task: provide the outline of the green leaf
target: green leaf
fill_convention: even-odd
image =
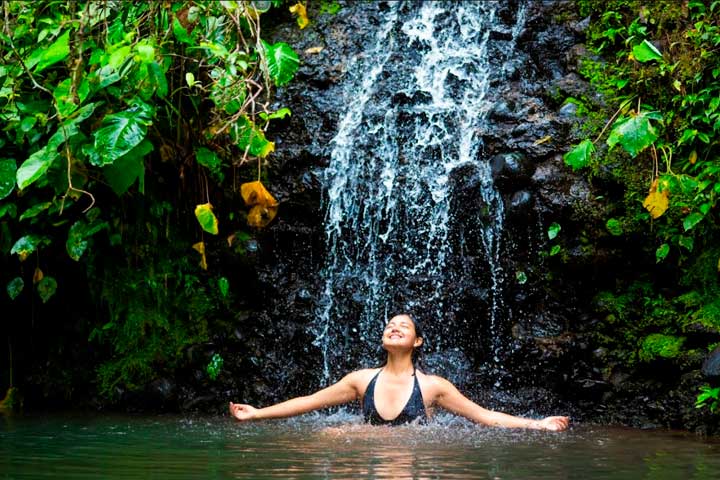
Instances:
[[[195,211],[195,215],[200,225],[203,230],[216,236],[219,232],[218,227],[218,221],[212,211],[212,206],[209,202],[205,204],[197,205]]]
[[[259,115],[263,120],[268,121],[274,119],[282,119],[286,117],[291,115],[291,112],[289,108],[281,108],[275,112],[268,114],[264,112],[260,112]]]
[[[57,104],[58,111],[61,117],[66,117],[73,113],[89,94],[89,84],[87,80],[83,79],[76,92],[79,103],[75,103],[75,99],[73,95],[71,95],[72,82],[72,78],[68,78],[58,84],[53,93],[55,99]]]
[[[17,214],[17,208],[15,204],[13,203],[6,203],[8,204],[0,205],[0,219],[4,217],[6,214],[11,218],[15,218]]]
[[[117,159],[129,152],[143,140],[147,133],[147,126],[151,124],[151,118],[154,113],[153,108],[146,104],[140,103],[127,110],[106,116],[103,120],[100,128],[93,133],[94,143],[93,147],[85,146],[83,150],[88,154],[91,164],[98,166],[103,166],[111,164]]]
[[[516,271],[515,275],[517,283],[521,285],[526,284],[527,280],[527,276],[525,272],[521,271]]]
[[[66,242],[66,250],[68,254],[73,260],[78,261],[86,250],[89,244],[88,239],[98,232],[108,227],[107,223],[99,220],[94,220],[89,223],[84,219],[80,219],[71,226],[68,232],[68,238]],[[97,212],[97,209],[92,210]]]
[[[190,45],[195,45],[194,41],[187,31],[182,25],[178,19],[174,17],[173,22],[173,33],[176,39],[181,42]]]
[[[241,150],[245,151],[247,150],[250,155],[263,158],[274,150],[274,143],[268,141],[265,137],[264,132],[260,129],[250,120],[243,114],[232,127],[230,132],[233,140]]]
[[[670,246],[666,243],[663,243],[656,251],[656,263],[659,263],[666,258],[670,250]]]
[[[160,65],[156,61],[151,63],[147,64],[148,78],[149,76],[150,81],[153,86],[158,97],[163,98],[168,95],[168,86],[166,77],[165,73]]]
[[[37,290],[40,297],[43,303],[47,303],[47,302],[55,293],[57,289],[57,281],[53,277],[49,276],[45,276],[37,283]]]
[[[0,159],[0,201],[11,194],[16,184],[16,175],[17,167],[15,159]]]
[[[52,204],[52,202],[42,202],[37,204],[36,204],[26,210],[19,218],[20,222],[21,221],[28,218],[32,218],[36,216],[40,213],[48,209]]]
[[[551,249],[549,253],[550,256],[554,256],[558,254],[561,250],[561,249],[560,245],[554,245]]]
[[[19,296],[22,291],[24,287],[24,280],[20,277],[16,277],[7,284],[6,289],[8,296],[13,300]]]
[[[17,186],[22,190],[37,180],[43,175],[58,156],[56,148],[52,148],[52,145],[48,145],[34,153],[26,160],[25,160],[16,173]]]
[[[556,222],[553,222],[548,228],[547,234],[549,239],[552,240],[557,237],[561,229],[561,225]]]
[[[269,77],[274,81],[276,86],[281,86],[287,84],[293,77],[299,66],[299,57],[287,43],[279,42],[271,45],[264,41],[262,43],[265,49]]]
[[[689,251],[691,253],[694,247],[694,241],[693,237],[684,236],[680,236],[678,241],[679,245],[683,247]]]
[[[23,261],[36,250],[39,245],[48,241],[45,238],[38,235],[34,235],[30,234],[22,237],[16,241],[9,254],[17,254],[22,262]]]
[[[137,54],[139,58],[142,63],[150,63],[154,61],[155,55],[155,49],[152,45],[146,44],[137,44],[136,47]]]
[[[586,139],[576,146],[571,151],[566,153],[563,157],[565,164],[571,167],[575,170],[582,168],[588,165],[595,150],[594,145],[590,139]]]
[[[35,68],[35,73],[38,73],[50,66],[66,58],[70,54],[69,45],[69,38],[70,32],[68,29],[52,44],[48,47],[41,47],[37,49],[42,51],[39,57],[39,59]]]
[[[662,62],[663,58],[661,53],[652,43],[647,40],[643,40],[641,43],[633,47],[632,50],[633,57],[640,62],[657,61]]]
[[[638,115],[621,119],[616,122],[607,140],[607,144],[612,148],[618,143],[633,157],[637,156],[640,152],[651,145],[658,137],[651,123],[647,113],[642,113]]]
[[[131,46],[125,45],[114,50],[106,59],[106,64],[102,66],[108,66],[118,73],[121,78],[125,74],[128,66],[126,62],[132,63]]]
[[[614,236],[619,236],[623,234],[623,230],[621,222],[615,218],[607,219],[606,226],[607,230]]]
[[[47,170],[56,158],[58,158],[57,148],[67,140],[79,133],[78,124],[88,116],[90,116],[100,102],[89,104],[79,110],[76,116],[62,123],[58,129],[51,137],[47,145],[31,155],[27,160],[25,160],[16,173],[17,186],[22,190],[40,178]]]
[[[685,232],[695,227],[705,216],[700,213],[695,212],[687,216],[683,221],[683,225]]]
[[[116,69],[109,65],[106,65],[88,75],[88,81],[93,91],[98,91],[122,79]]]
[[[103,173],[108,183],[114,192],[119,196],[123,195],[137,180],[139,184],[139,192],[144,193],[144,181],[145,167],[144,158],[153,148],[152,143],[145,138],[143,141],[126,154],[121,157],[111,164],[103,168]]]
[[[199,147],[196,151],[196,159],[199,164],[209,169],[211,174],[216,181],[222,182],[224,176],[221,170],[222,166],[222,161],[214,152],[204,147]]]
[[[227,278],[225,277],[220,277],[218,280],[218,287],[221,294],[223,298],[227,298],[229,293],[229,282]]]

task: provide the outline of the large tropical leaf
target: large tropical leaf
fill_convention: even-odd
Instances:
[[[93,132],[94,144],[85,146],[84,151],[89,157],[90,163],[96,166],[103,166],[111,164],[116,160],[130,151],[144,139],[147,133],[147,126],[151,124],[151,118],[154,113],[153,108],[146,104],[141,103],[124,111],[108,115],[102,121],[101,128]]]
[[[38,73],[56,63],[65,59],[70,54],[69,45],[69,38],[70,32],[68,29],[54,42],[48,47],[42,46],[33,51],[26,63],[27,68],[31,68],[35,65],[35,73]]]
[[[37,180],[43,175],[58,156],[57,149],[68,140],[80,132],[78,125],[84,120],[91,116],[94,111],[102,102],[94,102],[84,106],[79,109],[69,118],[63,122],[55,133],[50,138],[47,145],[34,153],[25,161],[16,172],[16,179],[18,187],[22,190]]]
[[[279,42],[271,45],[263,41],[267,61],[268,73],[276,86],[282,86],[290,81],[299,67],[299,57],[287,43]]]
[[[633,157],[637,156],[640,152],[651,145],[658,137],[656,131],[650,122],[651,114],[643,112],[641,114],[621,119],[616,122],[607,140],[607,144],[612,148],[618,143]]]
[[[144,158],[149,152],[153,150],[153,146],[151,142],[145,139],[129,152],[118,159],[110,165],[106,166],[103,170],[104,175],[108,183],[115,193],[119,196],[125,193],[137,180],[139,185],[139,192],[144,193],[144,177],[145,169]]]
[[[32,154],[27,160],[26,159],[16,173],[16,178],[18,186],[21,190],[25,188],[37,180],[43,175],[58,156],[56,148],[52,148],[50,144]]]

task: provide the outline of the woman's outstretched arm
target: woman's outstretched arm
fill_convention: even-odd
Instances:
[[[348,403],[359,397],[357,386],[358,372],[352,372],[336,383],[309,396],[298,397],[270,406],[258,409],[249,405],[230,402],[229,406],[230,414],[238,420],[242,421],[288,417],[298,415],[322,408]]]
[[[438,395],[435,400],[440,406],[454,413],[465,417],[475,422],[490,426],[558,431],[565,430],[569,424],[569,418],[565,416],[554,416],[536,420],[518,417],[499,412],[488,410],[478,405],[463,395],[451,382],[439,377],[435,377],[438,383]]]

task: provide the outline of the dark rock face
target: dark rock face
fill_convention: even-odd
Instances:
[[[455,260],[477,275],[473,282],[449,285],[465,312],[449,312],[446,322],[472,318],[460,327],[464,357],[456,363],[474,369],[472,384],[461,385],[473,398],[489,406],[517,413],[533,410],[541,413],[568,412],[577,420],[617,422],[634,425],[699,428],[702,423],[692,409],[695,377],[685,375],[670,387],[607,364],[606,352],[593,345],[593,327],[598,323],[590,302],[601,286],[612,283],[610,272],[618,254],[611,246],[587,244],[587,233],[604,228],[603,211],[587,181],[564,165],[562,156],[577,139],[572,137],[578,119],[576,106],[562,103],[565,97],[589,94],[587,83],[576,74],[586,52],[582,42],[588,19],[578,18],[572,1],[528,2],[527,22],[505,84],[497,86],[501,94],[488,116],[493,128],[481,132],[484,158],[491,166],[496,188],[503,198],[505,217],[502,258],[503,282],[502,372],[504,379],[499,391],[491,386],[498,371],[486,367],[489,354],[487,316],[491,294],[483,259],[466,252]],[[277,91],[276,107],[289,107],[294,115],[274,125],[267,136],[278,140],[269,173],[269,186],[281,205],[277,219],[246,246],[247,256],[221,259],[252,292],[239,302],[237,317],[229,321],[227,334],[217,339],[203,358],[215,347],[222,348],[227,368],[217,385],[199,385],[185,390],[170,383],[155,386],[162,399],[177,398],[188,409],[207,409],[212,396],[263,404],[312,391],[319,386],[319,352],[309,327],[315,314],[321,287],[319,275],[324,259],[323,194],[318,175],[328,163],[330,147],[344,103],[342,85],[351,59],[361,56],[378,23],[378,15],[388,6],[383,2],[346,3],[337,15],[320,14],[310,8],[311,25],[301,32],[290,20],[267,28],[269,40],[288,42],[301,56],[301,65],[293,83]],[[456,204],[483,210],[473,169],[460,167],[450,174]],[[519,5],[510,2],[499,11],[499,17],[510,24]],[[429,100],[399,92],[393,98],[396,103],[415,104]],[[720,355],[717,349],[702,371],[717,375]],[[481,225],[462,226],[454,235],[476,236]],[[554,221],[562,226],[558,237],[550,241],[546,230]],[[554,245],[561,246],[558,254],[549,255]],[[502,40],[502,31],[492,34]]]
[[[720,347],[716,347],[707,357],[703,363],[701,372],[707,377],[720,377]]]

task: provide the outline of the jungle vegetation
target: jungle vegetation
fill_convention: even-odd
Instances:
[[[659,1],[611,0],[604,2],[579,0],[579,16],[591,18],[587,34],[588,53],[581,66],[581,73],[600,95],[566,101],[576,103],[583,119],[583,140],[564,156],[566,164],[585,173],[598,186],[614,184],[615,195],[606,187],[604,233],[599,234],[638,244],[649,265],[634,272],[621,271],[613,290],[600,292],[596,299],[598,310],[606,315],[602,327],[595,333],[599,343],[610,349],[613,361],[624,365],[673,363],[677,366],[699,365],[720,339],[720,254],[717,204],[720,193],[720,1]],[[717,409],[719,385],[700,385],[697,405]]]
[[[268,43],[263,37],[263,19],[289,7],[301,29],[309,22],[302,3],[286,4],[281,0],[144,2],[63,0],[38,2],[2,1],[3,27],[0,33],[0,278],[3,288],[3,313],[9,364],[0,374],[4,384],[12,388],[21,370],[28,383],[57,386],[71,399],[75,361],[85,362],[86,382],[110,400],[120,391],[140,389],[151,380],[184,364],[188,347],[205,342],[227,309],[234,285],[207,268],[206,245],[220,234],[239,254],[254,230],[270,223],[278,204],[261,183],[263,166],[274,150],[274,143],[264,135],[270,123],[291,114],[287,108],[271,108],[274,88],[290,83],[299,65],[299,57],[286,42]],[[79,302],[94,306],[81,318],[66,314],[62,305]],[[207,362],[207,375],[215,379],[223,361],[216,355]],[[28,371],[23,364],[48,365],[44,371]],[[59,298],[54,312],[41,308]]]

